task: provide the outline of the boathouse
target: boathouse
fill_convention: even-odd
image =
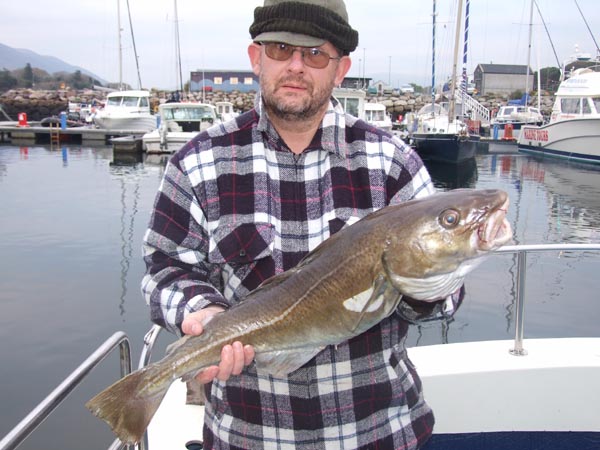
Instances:
[[[190,90],[193,92],[212,91],[219,91],[230,92],[234,91],[245,92],[259,91],[259,83],[258,76],[251,71],[247,70],[204,70],[202,71],[192,71],[190,75]]]
[[[527,83],[527,65],[489,64],[478,64],[475,69],[473,78],[476,86],[477,92],[482,95],[491,94],[510,94],[516,91],[524,91],[526,86],[533,87],[534,72],[529,68],[529,79]]]

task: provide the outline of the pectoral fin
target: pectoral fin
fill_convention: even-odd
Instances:
[[[255,359],[258,370],[264,371],[276,376],[284,376],[301,367],[321,351],[324,347],[306,348],[284,351],[264,352],[256,355]]]

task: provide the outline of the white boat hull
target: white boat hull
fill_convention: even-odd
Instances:
[[[152,132],[146,133],[143,137],[143,145],[147,154],[174,153],[180,149],[189,141],[200,132],[169,132],[166,137],[165,142],[161,143],[161,138],[158,130],[153,130]]]
[[[538,127],[534,126],[523,126],[518,139],[518,146],[521,151],[541,154],[573,160],[596,163],[600,164],[600,117],[592,117],[588,118],[578,118],[562,120]]]
[[[148,131],[155,129],[157,125],[156,121],[156,117],[150,114],[130,117],[126,117],[119,115],[109,114],[102,114],[98,113],[93,119],[96,126],[102,129],[111,130]]]

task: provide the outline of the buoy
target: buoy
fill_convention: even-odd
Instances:
[[[19,113],[18,114],[18,126],[21,127],[27,127],[29,126],[27,120],[27,114],[23,112]]]
[[[503,140],[513,140],[513,125],[509,123],[506,123],[504,127],[504,133]]]

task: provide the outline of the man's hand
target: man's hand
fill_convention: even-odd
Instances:
[[[221,352],[221,360],[218,366],[210,366],[198,374],[196,378],[199,382],[205,384],[210,382],[215,378],[224,381],[228,380],[231,375],[239,375],[245,366],[249,365],[254,359],[254,351],[253,347],[249,345],[243,346],[241,342],[237,341],[230,345],[225,345]],[[182,330],[185,334],[198,335],[202,333],[206,324],[211,320],[213,316],[224,311],[224,309],[218,306],[211,306],[188,315],[182,323]]]

